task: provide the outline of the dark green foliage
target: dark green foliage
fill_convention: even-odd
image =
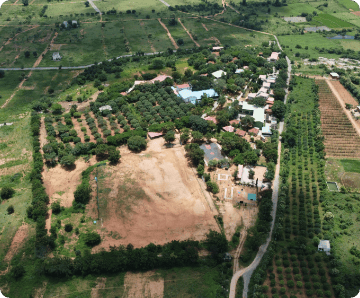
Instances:
[[[51,207],[53,214],[59,214],[61,211],[60,203],[58,202],[56,202],[52,204]]]
[[[11,268],[10,275],[17,280],[21,278],[25,273],[25,269],[23,265],[19,264]]]
[[[97,245],[101,242],[101,238],[99,234],[95,232],[90,232],[88,233],[87,233],[83,236],[85,244],[92,247],[93,246]]]
[[[15,206],[12,205],[8,206],[7,211],[7,212],[9,215],[14,213],[14,207]]]
[[[147,145],[147,140],[140,136],[133,136],[128,139],[127,144],[129,149],[136,152],[139,152],[146,149]]]
[[[9,199],[15,194],[15,190],[12,187],[6,186],[1,189],[1,198],[4,200]]]
[[[193,143],[185,146],[185,150],[188,152],[186,154],[188,158],[192,161],[195,166],[197,166],[201,163],[202,165],[204,162],[204,151],[200,148],[199,144]]]
[[[69,224],[65,224],[65,230],[66,232],[70,232],[74,229],[73,228],[72,224],[68,223]]]

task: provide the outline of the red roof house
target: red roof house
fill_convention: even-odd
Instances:
[[[238,124],[241,122],[238,120],[232,120],[228,122],[230,123],[230,125],[234,124]]]
[[[148,132],[148,135],[150,139],[156,138],[161,136],[164,134],[161,132]]]
[[[216,124],[217,124],[217,121],[215,117],[208,116],[205,118],[203,119],[207,121],[211,121]]]
[[[226,126],[222,128],[224,131],[229,132],[234,132],[235,128],[231,126]]]
[[[244,137],[246,135],[246,131],[245,131],[238,129],[235,131],[235,134],[239,135],[240,137]]]
[[[255,127],[251,129],[247,132],[257,135],[259,132],[259,128]]]

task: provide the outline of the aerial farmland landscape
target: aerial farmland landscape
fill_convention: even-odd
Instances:
[[[202,298],[351,298],[360,294],[360,6],[352,0],[146,0],[7,0],[0,3],[0,297],[21,298],[106,298],[146,297],[153,298],[187,297]]]

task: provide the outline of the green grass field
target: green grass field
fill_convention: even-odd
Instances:
[[[350,10],[350,9],[356,11],[360,11],[359,6],[356,2],[348,0],[337,0],[339,4],[340,5],[341,5]]]
[[[360,173],[360,160],[353,160],[343,159],[342,158],[341,163],[344,168],[346,172]]]
[[[333,15],[322,13],[317,16],[316,15],[310,23],[317,26],[326,26],[330,28],[345,28],[354,27],[354,25],[346,21],[342,20],[338,18]]]

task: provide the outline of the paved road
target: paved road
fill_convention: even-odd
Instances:
[[[229,298],[235,298],[236,288],[237,283],[238,279],[242,276],[244,281],[243,297],[247,298],[247,294],[251,276],[254,271],[259,264],[271,240],[273,230],[275,221],[277,207],[279,186],[280,159],[281,157],[281,137],[278,146],[278,154],[279,158],[276,166],[275,179],[273,183],[273,191],[272,198],[273,204],[271,230],[269,236],[264,244],[260,246],[259,250],[253,262],[247,267],[235,273],[232,278],[230,286]],[[282,50],[281,46],[276,35],[265,32],[258,31],[234,25],[231,26],[242,28],[246,30],[253,31],[269,35],[272,35],[275,39],[280,50]],[[290,81],[291,69],[291,61],[287,56],[286,59],[288,66],[288,72],[287,85]],[[281,134],[284,128],[284,122],[280,122],[279,127],[279,133]],[[285,90],[286,93],[284,103],[286,103],[288,95],[288,89]],[[231,8],[238,13],[237,11],[227,4]]]
[[[88,1],[92,7],[93,7],[96,12],[98,12],[101,16],[102,13],[101,12],[96,6],[93,2],[92,0],[88,0]]]

